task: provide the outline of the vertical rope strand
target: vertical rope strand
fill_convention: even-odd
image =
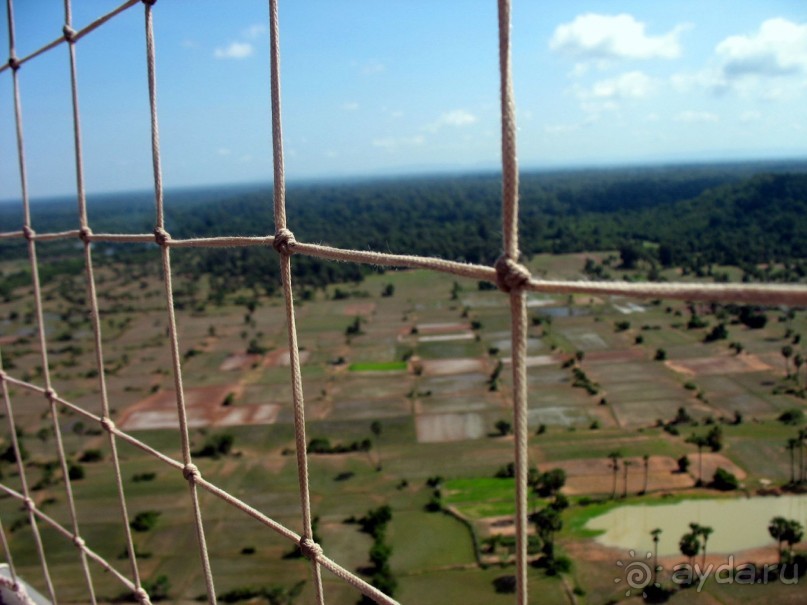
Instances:
[[[38,332],[42,363],[42,371],[45,384],[45,391],[48,396],[51,417],[53,422],[60,465],[63,473],[68,510],[82,567],[92,603],[96,603],[94,589],[85,551],[81,546],[74,499],[60,430],[58,412],[56,408],[50,377],[42,300],[34,235],[31,223],[24,144],[21,95],[18,74],[19,66],[14,64],[15,58],[14,12],[12,0],[7,0],[7,10],[9,37],[9,50],[13,67],[12,72],[18,155],[24,216],[23,232],[27,241],[35,301],[35,308],[38,325]],[[29,511],[33,525],[32,501],[28,497]],[[48,587],[55,602],[52,583],[48,577]]]
[[[28,515],[28,520],[32,531],[46,586],[53,605],[57,603],[56,596],[49,569],[36,517],[33,511],[34,507],[33,502],[30,496],[25,468],[22,458],[16,431],[13,409],[2,363],[2,357],[0,354],[0,388],[2,388],[3,401],[8,422],[11,441],[15,456],[17,469],[20,480],[22,492]]]
[[[515,468],[516,476],[516,569],[517,591],[516,600],[519,605],[526,605],[528,601],[527,578],[527,516],[528,468],[526,368],[525,360],[527,327],[526,312],[526,300],[523,284],[530,278],[524,270],[515,287],[508,287],[511,306],[511,325],[512,353]],[[498,15],[501,112],[502,182],[502,217],[504,260],[503,265],[515,270],[520,255],[518,237],[518,175],[515,107],[511,68],[510,37],[511,21],[509,0],[498,0]]]
[[[169,328],[169,335],[181,441],[182,454],[184,465],[183,474],[188,482],[194,513],[194,522],[209,605],[216,605],[216,595],[207,547],[196,481],[200,474],[192,461],[183,386],[176,321],[173,298],[172,277],[169,245],[170,237],[164,229],[163,189],[161,167],[156,92],[155,48],[154,42],[152,9],[155,0],[143,0],[145,7],[147,66],[151,127],[151,136],[156,212],[156,221],[155,236],[161,250]]]
[[[303,528],[302,543],[307,545],[302,552],[311,553],[314,545],[311,516],[309,477],[307,460],[303,385],[301,376],[294,307],[290,258],[293,236],[286,225],[284,159],[282,137],[282,127],[280,85],[280,58],[278,0],[269,0],[270,20],[270,71],[273,160],[273,207],[276,233],[283,236],[282,240],[276,236],[275,247],[280,255],[280,265],[286,312],[294,413],[296,450]],[[318,605],[324,605],[324,596],[320,566],[316,556],[310,557]]]
[[[14,589],[18,590],[18,581],[15,567],[11,551],[8,544],[4,528],[2,524],[2,520],[0,517],[0,541],[2,544],[3,551],[5,555]]]
[[[275,226],[276,232],[286,227],[285,190],[284,163],[281,114],[280,79],[280,62],[278,0],[269,0],[270,16],[270,73],[273,158],[273,203]]]
[[[518,227],[518,171],[516,141],[516,125],[514,95],[511,71],[510,40],[510,0],[498,0],[498,15],[500,83],[501,122],[502,175],[503,181],[503,215],[504,253],[513,260],[517,262],[519,254]]]
[[[281,253],[281,277],[284,294],[290,357],[290,364],[294,413],[296,452],[298,471],[298,477],[303,526],[303,540],[313,542],[312,522],[310,502],[309,475],[307,461],[307,446],[304,409],[304,395],[300,367],[299,355],[294,308],[291,275],[291,263],[289,255]],[[317,560],[313,557],[312,565],[317,601],[320,605],[324,604],[324,598],[320,567]]]
[[[80,230],[83,247],[87,281],[87,291],[94,338],[96,364],[102,409],[102,417],[111,423],[105,373],[100,318],[93,267],[90,236],[91,232],[88,222],[84,176],[77,74],[77,66],[71,6],[70,0],[65,0],[65,26],[64,30],[69,56],[72,102],[76,182]],[[113,468],[125,538],[135,589],[141,589],[141,582],[129,520],[115,436],[112,431],[106,431],[112,455]]]

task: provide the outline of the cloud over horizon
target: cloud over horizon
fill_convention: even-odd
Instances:
[[[254,52],[254,47],[250,43],[234,41],[225,47],[217,47],[214,51],[214,57],[218,59],[244,59],[250,57]]]
[[[568,55],[578,60],[589,61],[623,59],[675,59],[681,55],[680,34],[691,26],[687,24],[680,24],[665,34],[656,36],[646,34],[646,24],[629,14],[607,15],[588,13],[576,17],[572,22],[559,25],[555,30],[549,44],[551,50]]]

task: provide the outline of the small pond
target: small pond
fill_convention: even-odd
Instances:
[[[689,531],[689,524],[694,522],[714,529],[708,541],[708,550],[712,553],[736,553],[743,550],[768,546],[774,549],[775,543],[768,533],[768,524],[773,517],[778,516],[796,520],[807,527],[807,496],[789,496],[685,500],[674,504],[630,505],[618,507],[588,521],[585,528],[604,531],[595,540],[604,545],[638,552],[652,552],[653,544],[650,532],[656,528],[662,529],[658,548],[659,556],[679,554],[678,544],[681,536]]]

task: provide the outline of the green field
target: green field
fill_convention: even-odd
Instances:
[[[325,553],[350,571],[368,567],[372,539],[349,520],[387,503],[393,511],[387,536],[402,603],[506,603],[513,597],[494,592],[493,579],[512,573],[511,564],[479,565],[470,526],[447,514],[425,510],[436,490],[425,482],[439,476],[440,505],[476,523],[514,513],[514,480],[493,478],[498,469],[513,460],[512,437],[498,434],[496,421],[511,420],[508,309],[498,293],[482,290],[471,280],[450,281],[424,271],[399,271],[367,276],[361,283],[338,286],[349,298],[334,299],[335,285],[315,291],[300,303],[297,324],[302,351],[307,440],[327,439],[331,446],[370,443],[362,450],[308,456],[313,511]],[[786,443],[799,429],[776,421],[783,409],[805,407],[794,378],[786,379],[780,350],[796,333],[807,332],[807,315],[800,310],[787,326],[781,309],[766,309],[766,327],[753,331],[727,317],[729,339],[705,343],[706,328],[688,329],[686,303],[577,299],[534,297],[540,306],[530,307],[529,429],[529,463],[544,472],[561,462],[601,463],[615,449],[626,457],[654,456],[671,460],[698,452],[685,438],[719,424],[724,435],[722,455],[747,473],[742,494],[788,481],[790,468]],[[227,296],[221,307],[205,302],[208,286],[203,280],[193,294],[187,277],[177,277],[179,343],[185,389],[213,386],[233,395],[231,403],[201,401],[219,413],[242,413],[251,406],[276,405],[276,415],[265,424],[191,428],[191,450],[198,453],[215,436],[232,435],[232,449],[218,457],[194,456],[203,477],[298,533],[301,526],[289,366],[283,360],[287,334],[279,296],[256,295],[254,312],[236,298],[255,294],[248,290]],[[173,379],[156,258],[135,278],[106,265],[98,271],[107,384],[115,420],[152,395],[172,391]],[[170,602],[191,603],[204,593],[188,487],[181,474],[143,451],[117,440],[130,521],[142,511],[161,511],[152,529],[134,534],[142,576],[152,582],[166,575]],[[218,594],[242,588],[287,588],[306,580],[300,602],[309,602],[313,594],[307,562],[286,556],[295,545],[204,491],[200,503]],[[83,477],[72,481],[80,530],[88,545],[123,573],[131,573],[123,554],[125,544],[107,436],[92,422],[67,409],[58,412],[67,458],[83,468]],[[61,395],[98,415],[100,404],[91,329],[81,311],[83,302],[64,295],[82,289],[82,276],[65,276],[44,286],[48,353],[53,387]],[[66,527],[71,526],[45,398],[13,386],[9,394],[26,453],[25,474],[39,508]],[[11,375],[43,386],[42,363],[26,286],[0,305],[3,334],[13,336],[2,345],[4,369]],[[528,571],[531,590],[547,603],[567,603],[575,586],[579,603],[603,603],[614,597],[612,562],[582,560],[559,579],[534,566]],[[87,602],[75,548],[62,536],[40,524],[51,574],[64,603]],[[40,591],[44,586],[31,531],[18,501],[3,496],[0,513],[17,569]],[[572,494],[558,548],[586,545],[585,519],[620,503],[580,505],[581,494]],[[688,376],[673,363],[735,358],[728,343],[742,342],[742,357],[762,364],[757,371],[738,371],[729,364]],[[579,277],[585,255],[534,256],[531,266],[550,275]],[[134,437],[180,461],[180,437],[175,429],[131,430]],[[473,339],[418,341],[417,324],[472,324]],[[123,592],[122,586],[96,566],[92,567],[100,602],[111,602]],[[327,602],[355,603],[357,592],[325,574]],[[715,586],[706,591],[727,603],[752,603],[757,596]],[[15,464],[4,455],[0,467],[5,485],[21,490]],[[675,436],[656,425],[671,420],[682,407],[689,415]],[[251,348],[262,351],[232,370],[219,369]],[[713,494],[712,489],[669,489],[675,498]],[[575,369],[583,371],[597,392],[576,386]],[[664,501],[661,489],[628,501]],[[787,597],[782,586],[762,587],[759,594]],[[87,450],[100,450],[101,461],[79,462]],[[702,309],[712,326],[725,309]],[[362,318],[360,334],[345,333],[357,315]],[[668,363],[653,359],[658,348],[666,349]],[[388,283],[394,285],[394,296],[381,296]],[[531,495],[532,509],[547,503]],[[6,433],[0,449],[6,451],[11,441]],[[627,302],[642,308],[626,314]],[[732,424],[738,411],[744,422]],[[580,350],[583,359],[569,363]]]

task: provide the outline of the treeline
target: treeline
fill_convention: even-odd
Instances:
[[[525,254],[565,253],[633,247],[658,266],[698,267],[713,264],[753,267],[763,262],[791,263],[807,256],[807,164],[731,165],[523,173],[520,184],[520,244]],[[292,185],[287,190],[287,219],[298,240],[367,250],[424,255],[490,264],[499,256],[501,233],[501,183],[498,174],[467,175]],[[166,227],[174,238],[231,235],[268,235],[274,231],[271,187],[187,190],[166,195]],[[174,251],[176,270],[190,274],[210,273],[215,288],[277,284],[278,262],[272,249],[253,247],[232,249],[184,249]],[[152,195],[131,195],[92,200],[89,217],[95,231],[151,232],[154,218]],[[314,287],[344,281],[359,281],[371,269],[350,263],[337,263],[299,256],[293,262],[298,283]],[[41,231],[75,228],[75,204],[51,202],[34,207],[34,229]],[[138,266],[154,255],[154,245],[102,246],[101,259]],[[19,210],[0,205],[0,230],[18,229]],[[21,242],[0,242],[4,257],[26,254]],[[40,245],[40,256],[66,252],[56,244]],[[64,242],[78,256],[74,242]]]

